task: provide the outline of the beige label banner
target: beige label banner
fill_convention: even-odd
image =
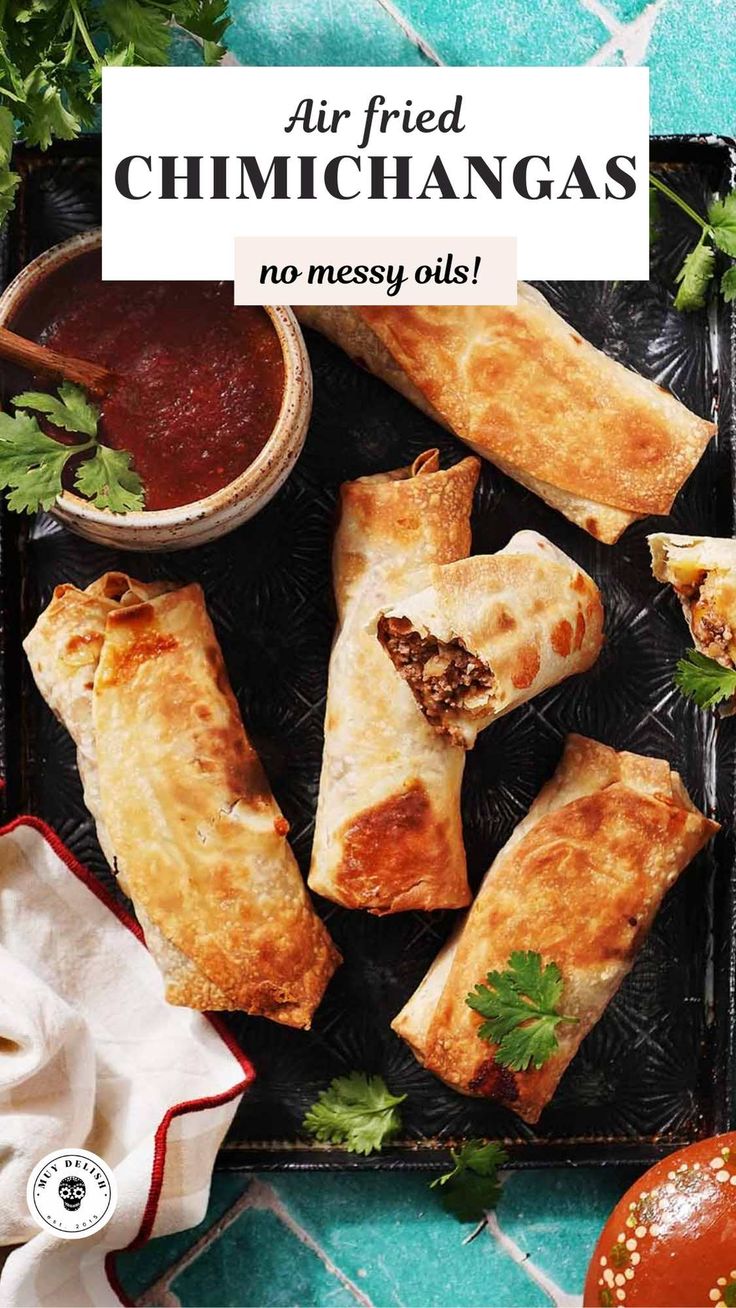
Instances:
[[[235,304],[246,305],[281,302],[296,305],[314,304],[407,305],[438,304],[516,304],[516,239],[511,237],[301,237],[236,237],[235,242]]]

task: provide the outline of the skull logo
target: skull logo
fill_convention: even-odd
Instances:
[[[75,1211],[79,1209],[86,1192],[86,1186],[83,1180],[77,1176],[71,1175],[63,1178],[59,1185],[58,1191],[65,1208],[70,1211]]]

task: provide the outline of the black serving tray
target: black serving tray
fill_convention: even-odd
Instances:
[[[596,668],[553,690],[488,729],[469,758],[463,798],[468,857],[474,886],[558,761],[565,733],[577,730],[619,747],[666,757],[680,772],[695,801],[725,827],[670,893],[630,977],[576,1057],[537,1129],[491,1104],[458,1096],[422,1069],[388,1026],[453,926],[453,913],[407,914],[381,919],[318,902],[345,959],[308,1034],[237,1014],[226,1019],[259,1074],[235,1119],[220,1160],[228,1168],[436,1167],[447,1158],[447,1145],[471,1134],[504,1138],[515,1164],[648,1162],[674,1147],[734,1125],[735,893],[732,822],[736,719],[720,721],[685,702],[672,688],[673,667],[689,640],[677,604],[651,577],[645,535],[664,520],[636,524],[614,548],[600,545],[520,486],[484,463],[474,516],[474,550],[494,551],[519,527],[538,528],[599,579],[607,610],[607,644]],[[252,521],[222,541],[173,555],[118,554],[77,539],[44,514],[28,526],[7,515],[2,519],[3,695],[2,745],[6,769],[5,815],[27,810],[48,820],[78,857],[110,886],[111,879],[82,800],[71,741],[36,693],[19,642],[61,580],[85,585],[107,568],[203,584],[243,715],[292,829],[294,847],[304,870],[308,864],[319,774],[328,657],[334,623],[329,568],[334,505],[341,481],[408,463],[423,449],[438,444],[445,462],[460,459],[465,447],[318,336],[308,335],[315,380],[314,414],[303,457],[282,492]],[[719,433],[674,507],[672,528],[731,536],[734,524],[734,313],[719,302],[709,313],[681,314],[672,310],[672,282],[695,229],[674,207],[665,202],[650,284],[567,283],[543,287],[554,305],[582,333],[613,356],[668,386],[698,414],[719,416]],[[22,195],[1,247],[3,282],[44,248],[99,222],[99,140],[90,138],[45,154],[19,153]],[[404,1141],[375,1159],[360,1160],[330,1146],[311,1146],[299,1136],[304,1111],[332,1077],[353,1068],[382,1073],[395,1092],[406,1092]],[[652,158],[700,210],[709,194],[735,183],[732,142],[660,137],[652,142]]]

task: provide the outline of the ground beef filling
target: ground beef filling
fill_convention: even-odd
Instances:
[[[725,616],[716,607],[713,596],[708,593],[708,575],[704,570],[689,583],[675,583],[675,589],[688,606],[693,636],[702,652],[711,658],[729,666],[733,666],[732,652],[735,633]]]
[[[693,636],[707,656],[717,660],[727,659],[731,664],[730,649],[734,634],[730,626],[707,599],[699,598],[692,603],[691,616]]]
[[[437,728],[454,734],[447,720],[459,710],[473,717],[486,710],[493,690],[494,677],[489,667],[466,649],[460,639],[446,643],[431,635],[421,636],[405,618],[380,618],[378,632],[379,638],[401,676],[407,681],[426,717]]]

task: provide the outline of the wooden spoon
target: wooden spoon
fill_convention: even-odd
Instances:
[[[21,366],[29,371],[62,378],[76,383],[95,396],[100,397],[108,394],[118,380],[117,374],[97,364],[62,354],[23,337],[4,327],[0,327],[0,358]]]

